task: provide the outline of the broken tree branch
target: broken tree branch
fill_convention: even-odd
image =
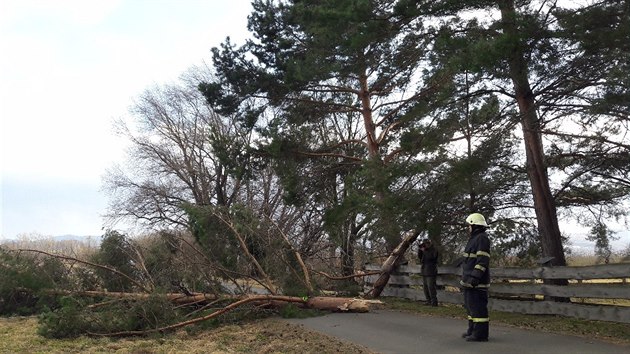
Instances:
[[[380,271],[374,271],[358,273],[346,276],[333,276],[323,272],[312,269],[310,270],[315,273],[323,276],[331,280],[342,280],[361,277],[372,275],[379,274],[382,272]]]
[[[409,247],[417,238],[419,234],[414,230],[412,230],[407,232],[400,244],[393,250],[391,254],[383,264],[380,273],[381,274],[374,284],[372,289],[366,294],[366,298],[376,298],[381,294],[389,279],[392,272],[401,262],[404,254]]]
[[[270,293],[274,294],[278,293],[276,287],[270,277],[259,263],[257,259],[253,256],[249,250],[245,241],[239,231],[234,226],[231,221],[227,220],[219,213],[213,210],[212,213],[220,220],[231,230],[238,242],[242,251],[245,255],[250,260],[257,270],[260,275],[264,280],[265,286]]]
[[[296,303],[304,307],[333,311],[356,312],[368,312],[370,306],[376,304],[383,304],[380,301],[349,298],[341,298],[319,297],[308,298],[273,295],[252,295],[234,302],[211,314],[171,325],[158,328],[139,331],[123,331],[111,333],[88,333],[88,335],[106,337],[122,337],[144,335],[155,333],[163,333],[211,319],[233,310],[247,303]]]
[[[267,216],[268,220],[274,225],[281,235],[288,246],[294,254],[302,271],[304,278],[304,283],[308,290],[311,295],[314,290],[311,282],[309,273],[307,268],[302,258],[300,253],[294,248],[290,241],[288,237],[279,226],[270,218],[272,217]]]

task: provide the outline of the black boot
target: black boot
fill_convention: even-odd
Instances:
[[[466,332],[462,334],[462,338],[464,338],[465,339],[473,334],[474,324],[472,320],[468,320],[468,328]]]
[[[478,338],[472,335],[465,337],[466,341],[469,342],[487,342],[488,340],[488,338]]]

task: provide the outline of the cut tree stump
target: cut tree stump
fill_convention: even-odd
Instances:
[[[317,297],[307,299],[305,306],[309,308],[338,312],[369,312],[370,308],[384,304],[378,300],[373,300],[354,298]]]

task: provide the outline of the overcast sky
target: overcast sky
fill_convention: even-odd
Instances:
[[[113,134],[112,123],[114,119],[128,116],[127,110],[133,99],[149,87],[173,82],[189,68],[210,60],[210,48],[219,45],[228,35],[239,45],[247,35],[246,20],[251,8],[248,0],[0,0],[0,90],[2,198],[0,239],[14,238],[21,234],[36,234],[50,236],[69,234],[101,236],[107,198],[101,191],[101,181],[106,169],[124,159],[124,142]]]
[[[127,110],[134,98],[150,87],[176,81],[187,69],[210,59],[210,48],[217,46],[229,35],[236,44],[242,44],[247,35],[246,18],[252,8],[248,0],[0,0],[0,79],[1,155],[0,160],[2,188],[0,198],[1,229],[0,240],[26,235],[54,236],[67,234],[101,236],[107,199],[101,191],[102,177],[107,169],[124,160],[124,142],[114,135],[112,125],[114,119],[128,117]],[[572,243],[592,250],[592,243],[585,241],[576,225],[563,225],[563,231],[572,234]],[[617,250],[630,244],[630,231],[620,226],[621,238],[614,243]]]

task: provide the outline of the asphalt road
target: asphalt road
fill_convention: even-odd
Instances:
[[[551,334],[535,331],[490,324],[490,338],[488,342],[466,342],[461,336],[467,326],[466,320],[424,316],[388,310],[373,310],[368,313],[334,313],[319,317],[288,320],[289,322],[302,325],[312,330],[358,344],[378,353],[430,353],[434,354],[455,353],[481,353],[486,354],[499,353],[503,354],[538,353],[552,354],[597,353],[630,353],[630,345],[618,345],[576,336]]]

